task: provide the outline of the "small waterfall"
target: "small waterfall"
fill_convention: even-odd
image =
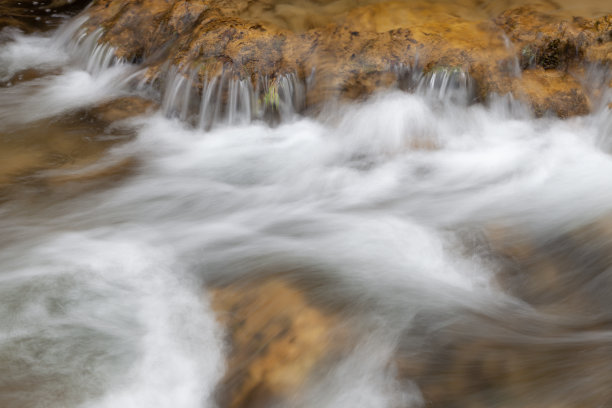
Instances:
[[[612,94],[611,89],[608,84],[612,83],[612,64],[590,63],[586,65],[583,76],[578,78],[581,84],[586,91],[588,95],[594,110],[606,109],[609,104],[612,103]]]
[[[167,116],[179,116],[183,121],[187,117],[190,104],[190,99],[193,89],[193,75],[189,75],[189,79],[179,73],[176,67],[172,67],[168,74],[168,81],[166,86],[166,90],[163,95],[162,102],[162,107]]]
[[[86,71],[95,76],[99,75],[103,71],[115,65],[125,63],[124,60],[115,56],[116,49],[108,44],[100,42],[104,31],[100,28],[88,33],[86,29],[81,27],[69,41],[65,45],[65,47],[75,63],[80,67],[83,67]]]
[[[304,85],[297,77],[296,73],[288,73],[290,74],[283,75],[278,78],[279,108],[282,118],[288,117],[294,113],[292,112],[298,112],[304,108],[305,100],[305,94],[306,90]]]
[[[220,74],[209,78],[208,75],[200,76],[196,69],[182,70],[173,66],[168,72],[162,94],[162,109],[166,116],[178,118],[198,128],[207,129],[219,124],[234,125],[247,124],[254,120],[263,120],[270,122],[286,121],[304,109],[306,84],[294,73],[285,74],[272,78],[262,75],[254,81],[234,75],[225,70]]]
[[[509,37],[504,34],[502,36],[506,50],[514,56],[506,62],[506,69],[511,75],[515,77],[520,78],[522,75],[521,65],[519,59],[516,55],[515,48]]]
[[[202,77],[196,69],[181,69],[173,67],[168,70],[161,96],[163,113],[169,117],[176,117],[200,129],[209,129],[218,124],[233,125],[246,124],[254,120],[263,120],[270,123],[275,123],[288,120],[305,109],[306,91],[314,73],[305,80],[300,79],[296,73],[283,74],[276,77],[260,76],[253,81],[239,77],[225,70],[221,74],[210,77],[206,74]],[[415,92],[434,99],[449,100],[456,103],[468,104],[473,101],[475,92],[473,81],[469,74],[459,67],[437,67],[426,73],[418,67],[416,60],[414,65],[403,64],[387,67],[397,75],[397,86],[404,91]],[[144,90],[144,83],[138,86]]]
[[[98,75],[104,70],[116,64],[124,62],[123,60],[115,56],[115,48],[100,41],[104,33],[103,29],[99,28],[89,32],[85,25],[90,17],[83,15],[69,21],[61,27],[51,36],[34,37],[35,41],[30,44],[35,52],[37,47],[39,53],[48,52],[55,54],[55,57],[62,56],[67,57],[68,60],[61,59],[61,63],[71,62],[78,67],[82,68],[93,75]],[[12,38],[15,46],[24,46],[22,42],[26,37],[16,33]]]
[[[427,96],[443,99],[448,99],[456,103],[465,102],[469,103],[472,99],[474,94],[474,87],[472,78],[462,69],[458,67],[449,67],[443,66],[435,68],[423,76],[417,87],[417,91]]]
[[[432,99],[449,100],[455,103],[467,104],[473,101],[475,93],[475,84],[469,73],[459,67],[453,66],[438,66],[426,72],[418,65],[418,57],[413,64],[398,64],[390,67],[389,70],[397,75],[397,86],[402,90],[417,93]]]
[[[19,33],[12,34],[10,41],[0,49],[0,60],[8,59],[9,63],[0,65],[0,85],[3,81],[7,90],[0,95],[0,129],[24,124],[49,117],[116,97],[126,90],[130,85],[132,80],[141,75],[138,66],[130,64],[115,55],[115,48],[100,41],[104,32],[101,28],[90,32],[85,26],[88,16],[81,16],[66,24],[51,36],[25,36]],[[23,81],[22,72],[32,69],[37,71],[33,80]]]
[[[58,29],[51,38],[52,43],[54,44],[55,48],[62,48],[75,41],[79,37],[85,33],[83,29],[85,24],[89,19],[85,14],[70,20],[65,24]]]
[[[16,31],[7,33],[8,41],[0,50],[0,59],[3,63],[0,67],[0,81],[9,81],[22,70],[33,69],[45,70],[68,66],[84,70],[96,77],[112,66],[126,62],[115,56],[116,49],[108,44],[102,43],[103,30],[100,28],[90,32],[85,26],[88,20],[88,16],[81,16],[66,23],[52,35],[40,35],[26,36]]]

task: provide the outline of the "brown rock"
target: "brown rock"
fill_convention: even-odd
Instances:
[[[591,105],[587,92],[577,80],[567,73],[555,70],[545,70],[540,67],[523,71],[520,78],[512,78],[509,82],[496,84],[500,87],[488,89],[499,94],[511,92],[514,97],[531,105],[536,115],[540,116],[548,112],[552,112],[563,118],[575,115],[580,115],[589,113]]]
[[[337,318],[309,303],[301,291],[278,278],[264,281],[223,286],[212,290],[212,304],[228,334],[230,353],[225,376],[218,391],[219,404],[224,407],[266,407],[291,395],[307,380],[313,369],[334,351],[334,334]]]
[[[596,18],[568,18],[543,7],[521,6],[504,11],[493,22],[484,12],[475,12],[475,4],[439,2],[360,1],[353,5],[336,6],[335,15],[323,6],[321,18],[311,18],[317,11],[307,12],[298,5],[283,7],[276,1],[237,2],[226,0],[149,0],[139,1],[97,0],[89,11],[91,29],[101,26],[106,29],[103,39],[117,48],[118,55],[136,61],[146,59],[149,64],[148,78],[162,83],[170,65],[196,71],[196,86],[226,70],[236,77],[256,80],[260,77],[275,78],[282,74],[295,73],[303,80],[315,72],[315,80],[307,90],[306,101],[309,107],[338,98],[359,98],[376,90],[394,85],[396,81],[387,74],[397,67],[413,67],[417,62],[425,72],[442,67],[461,70],[470,74],[476,83],[477,97],[482,101],[492,92],[513,94],[530,102],[538,115],[550,110],[563,117],[589,112],[590,104],[585,91],[573,75],[581,71],[577,68],[582,62],[608,64],[612,50],[610,24],[612,15]],[[267,10],[281,10],[282,20],[276,14]],[[302,17],[303,24],[296,23]]]
[[[104,126],[108,126],[115,122],[142,115],[153,109],[156,105],[153,101],[135,96],[130,96],[128,97],[121,97],[86,110],[84,113],[100,123]]]
[[[127,159],[118,162],[96,164],[110,147],[120,142],[128,140],[134,135],[130,128],[117,127],[117,121],[144,114],[154,105],[152,101],[136,97],[124,97],[82,110],[57,117],[36,122],[24,127],[15,128],[0,134],[0,188],[16,184],[35,184],[41,188],[58,185],[66,182],[89,181],[127,174],[134,166],[135,160]]]
[[[594,19],[576,17],[572,19],[563,19],[556,16],[539,11],[532,7],[527,6],[505,11],[496,20],[520,50],[521,65],[525,68],[537,65],[547,69],[560,69],[565,70],[574,63],[593,62],[604,64],[611,62],[612,42],[612,15]]]

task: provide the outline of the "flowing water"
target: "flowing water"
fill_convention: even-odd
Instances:
[[[278,275],[298,284],[321,308],[337,314],[354,335],[341,355],[322,365],[281,407],[420,407],[425,405],[447,407],[612,407],[612,228],[612,116],[606,94],[591,115],[564,120],[533,117],[528,108],[508,98],[494,98],[488,105],[469,104],[469,80],[464,76],[414,76],[413,94],[393,89],[359,103],[331,106],[313,118],[298,114],[303,84],[289,75],[273,96],[280,115],[269,123],[254,86],[229,78],[211,79],[199,96],[190,94],[187,76],[173,76],[160,99],[162,106],[134,118],[101,124],[92,120],[91,107],[121,98],[152,95],[139,67],[114,58],[112,49],[97,44],[96,32],[84,37],[78,17],[49,35],[2,31],[0,39],[0,402],[1,408],[60,407],[215,407],[215,389],[224,376],[228,352],[223,326],[216,320],[206,286]],[[227,106],[221,108],[220,88],[229,94]]]

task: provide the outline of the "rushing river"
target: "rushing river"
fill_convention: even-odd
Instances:
[[[563,120],[553,117],[534,118],[526,107],[506,97],[494,98],[486,105],[468,103],[460,83],[453,90],[430,80],[411,93],[391,89],[364,102],[336,104],[316,115],[298,115],[290,104],[273,126],[262,120],[244,121],[245,103],[204,124],[205,107],[190,122],[180,108],[179,84],[171,82],[159,109],[104,127],[95,127],[74,112],[125,96],[151,96],[140,67],[113,59],[112,49],[96,46],[96,38],[79,38],[78,19],[52,33],[26,35],[6,29],[0,35],[0,407],[193,408],[215,406],[215,389],[225,373],[228,350],[223,326],[216,320],[206,286],[278,274],[297,283],[331,313],[339,313],[355,335],[345,353],[324,365],[283,407],[422,407],[429,395],[445,407],[612,407],[612,223],[612,115],[605,94],[590,115]],[[234,84],[237,99],[250,93],[242,84]]]

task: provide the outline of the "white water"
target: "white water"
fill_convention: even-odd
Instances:
[[[0,207],[0,406],[10,408],[39,407],[214,407],[213,392],[224,371],[223,333],[209,307],[204,285],[211,282],[232,281],[280,271],[301,282],[321,282],[317,294],[322,303],[349,305],[347,321],[360,333],[347,355],[315,377],[286,405],[305,407],[370,407],[423,406],[423,397],[414,382],[397,380],[394,359],[399,345],[413,353],[427,347],[427,336],[476,312],[502,324],[508,317],[552,324],[562,317],[545,315],[501,289],[494,278],[501,268],[469,240],[492,228],[505,230],[510,238],[545,240],[589,223],[612,212],[612,143],[612,116],[605,106],[592,115],[563,121],[555,118],[534,119],[525,108],[501,98],[487,107],[461,103],[446,93],[450,80],[431,75],[415,95],[391,90],[363,103],[336,108],[315,119],[290,115],[274,128],[241,111],[240,121],[227,115],[211,129],[197,106],[199,128],[188,125],[184,98],[166,93],[163,111],[130,121],[138,137],[109,151],[106,160],[138,158],[138,169],[124,181],[77,196],[6,200]],[[137,68],[106,57],[109,51],[86,39],[66,41],[65,30],[49,38],[13,34],[0,49],[0,69],[5,80],[27,68],[59,69],[49,75],[0,89],[0,131],[137,91],[131,86]],[[579,362],[567,356],[554,393],[578,405],[593,389],[576,383],[579,393],[563,387],[567,370],[581,374]],[[543,339],[518,332],[504,335],[522,342],[565,344],[574,338]],[[593,332],[596,345],[609,348],[610,331]],[[601,309],[597,317],[609,317],[609,310]],[[205,91],[200,103],[212,103]],[[598,295],[610,286],[593,289]],[[42,52],[52,44],[56,52]],[[577,319],[589,319],[578,310]]]

